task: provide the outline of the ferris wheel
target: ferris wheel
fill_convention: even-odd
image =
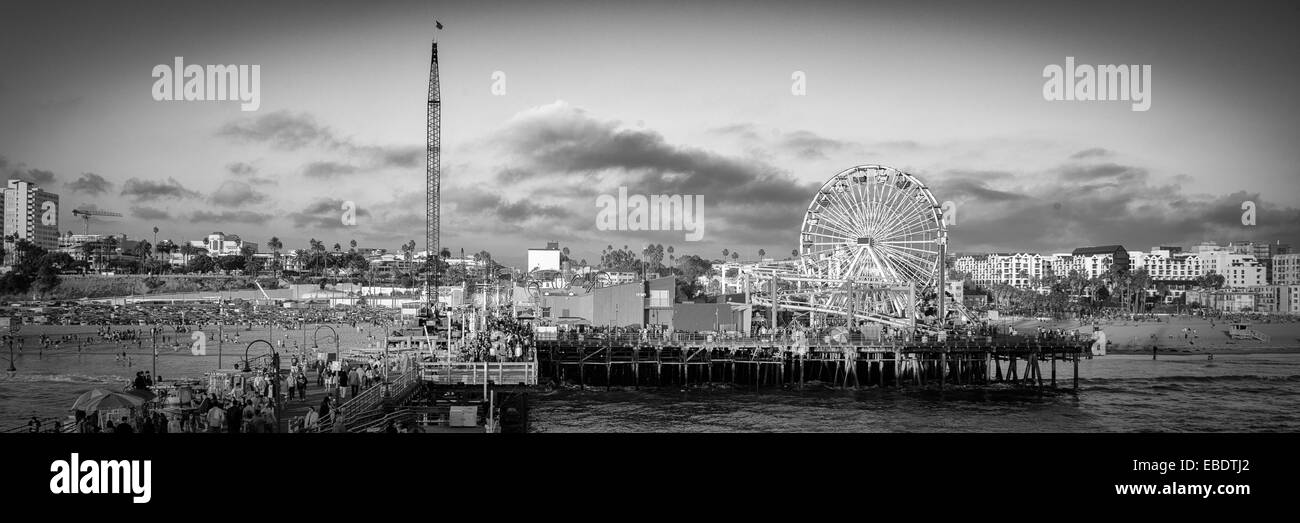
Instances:
[[[899,327],[914,327],[926,296],[935,293],[947,235],[939,203],[918,177],[881,165],[862,165],[841,171],[825,182],[813,197],[804,216],[799,239],[799,257],[795,260],[755,266],[747,270],[760,292],[754,298],[755,303],[793,310],[869,321]]]
[[[844,170],[825,182],[808,207],[801,229],[800,251],[805,273],[817,274],[830,279],[880,284],[931,286],[941,262],[940,246],[947,240],[937,200],[919,179],[911,175],[892,168],[876,165],[863,165]]]

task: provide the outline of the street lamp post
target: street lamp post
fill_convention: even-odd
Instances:
[[[384,324],[385,332],[385,336],[383,342],[384,355],[383,362],[384,367],[383,371],[383,402],[386,407],[390,400],[389,377],[389,369],[391,365],[388,352],[388,339],[390,322],[386,320]]]
[[[17,330],[15,327],[11,332],[9,339],[9,365],[8,372],[16,372],[16,368],[14,364],[14,360],[13,347],[15,335],[13,334],[17,332]]]
[[[272,373],[271,378],[272,392],[275,402],[273,406],[277,429],[278,432],[281,424],[282,408],[282,402],[279,385],[280,377],[280,360],[278,352],[275,351],[274,345],[267,341],[262,339],[258,339],[249,343],[245,350],[244,367],[243,372],[251,372],[251,365],[249,364],[248,353],[252,346],[258,343],[266,344],[270,348],[272,357]]]
[[[335,355],[337,361],[341,362],[340,347],[339,338],[336,330],[332,327],[328,325],[319,325],[313,333],[313,346],[318,346],[317,337],[319,330],[323,328],[328,329],[332,332],[336,347]]]

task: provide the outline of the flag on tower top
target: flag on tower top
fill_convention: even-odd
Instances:
[[[435,20],[435,22],[436,28],[440,30],[443,29],[443,25],[439,22]]]

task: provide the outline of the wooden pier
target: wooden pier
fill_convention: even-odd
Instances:
[[[1078,390],[1078,360],[1089,355],[1089,342],[1019,338],[972,341],[871,343],[861,342],[833,343],[749,338],[716,340],[653,340],[631,339],[550,340],[538,342],[538,365],[542,377],[570,381],[583,386],[653,386],[727,383],[737,387],[803,387],[806,382],[816,381],[842,387],[924,387],[979,386],[1000,383],[1039,388],[1058,388],[1058,364],[1071,366],[1071,390]]]

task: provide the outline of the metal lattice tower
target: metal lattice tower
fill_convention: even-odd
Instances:
[[[427,111],[426,172],[426,249],[433,262],[433,270],[430,277],[431,293],[436,293],[438,288],[437,263],[440,250],[440,123],[440,96],[438,62],[438,46],[435,38],[432,44],[431,61],[429,77]],[[430,294],[430,302],[436,302],[436,294]]]

